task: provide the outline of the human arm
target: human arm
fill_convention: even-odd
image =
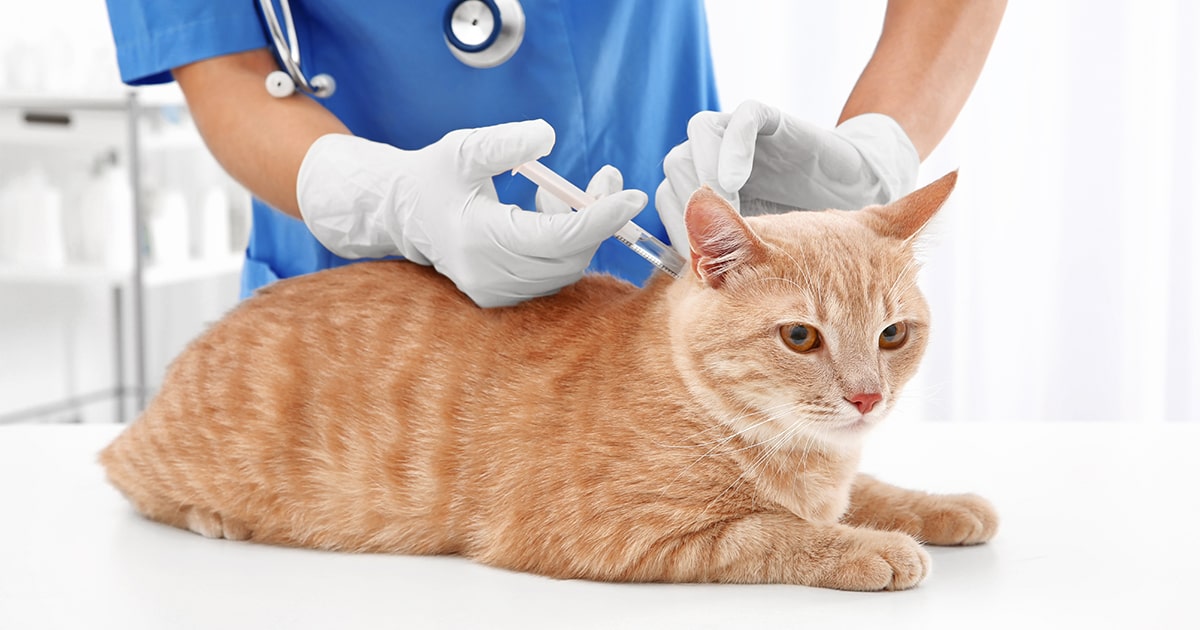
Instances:
[[[259,50],[194,63],[175,69],[202,136],[222,166],[259,198],[301,220],[327,249],[345,258],[401,256],[419,264],[432,265],[481,306],[502,306],[554,292],[580,278],[598,246],[645,206],[646,196],[639,191],[620,191],[620,174],[604,176],[605,192],[611,193],[581,213],[531,213],[499,201],[490,177],[550,153],[555,133],[544,121],[525,121],[474,129],[457,129],[424,148],[407,150],[357,137],[319,103],[301,94],[278,99],[266,93],[264,78],[277,67],[270,52]]]
[[[809,123],[761,103],[748,100],[731,113],[699,112],[688,123],[688,140],[671,151],[664,161],[665,178],[656,194],[657,209],[676,249],[686,248],[683,208],[692,191],[706,184],[738,205],[742,198],[765,200],[783,206],[813,209],[833,208],[854,209],[877,203],[887,203],[914,189],[918,164],[942,138],[961,109],[982,68],[1004,8],[1004,0],[890,0],[879,44],[848,100],[836,128]]]
[[[889,0],[880,39],[871,58],[850,95],[838,120],[838,125],[858,115],[874,112],[888,115],[904,129],[922,160],[928,156],[946,134],[963,107],[981,72],[999,26],[1007,0]]]
[[[337,117],[311,98],[298,94],[282,99],[271,96],[264,87],[265,76],[278,68],[273,54],[266,48],[210,58],[173,69],[172,73],[184,93],[189,109],[208,148],[225,170],[256,196],[272,206],[296,218],[301,218],[297,197],[297,175],[307,151],[316,140],[326,134],[351,134]]]

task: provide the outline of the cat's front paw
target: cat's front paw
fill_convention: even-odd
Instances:
[[[851,544],[841,557],[833,570],[824,575],[818,586],[859,591],[904,590],[915,586],[928,576],[931,569],[931,558],[916,540],[906,534],[857,528]]]
[[[933,545],[971,545],[983,543],[994,537],[998,527],[998,516],[993,506],[985,499],[975,494],[958,494],[954,495],[927,495],[920,500],[917,507],[919,521],[921,525],[918,531],[914,532],[918,539]]]

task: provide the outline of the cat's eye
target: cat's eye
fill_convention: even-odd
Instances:
[[[788,324],[780,327],[780,334],[785,344],[794,351],[803,353],[815,350],[821,346],[821,340],[820,335],[816,328],[805,324]]]
[[[908,335],[907,325],[903,322],[897,322],[888,326],[880,333],[879,340],[879,346],[884,349],[894,349],[898,348],[904,344]]]

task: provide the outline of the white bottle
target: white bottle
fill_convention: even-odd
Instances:
[[[190,256],[188,224],[189,220],[186,199],[180,191],[166,190],[153,194],[148,219],[148,227],[151,259],[156,266],[170,266],[186,263]]]
[[[132,222],[132,195],[127,171],[115,163],[115,156],[110,154],[98,160],[92,171],[90,179],[82,188],[74,221],[77,234],[78,261],[85,264],[102,266],[114,272],[125,273],[132,269],[135,252],[133,243],[134,229]]]
[[[137,253],[134,238],[133,200],[130,179],[128,170],[119,163],[106,167],[96,181],[98,194],[105,209],[103,255],[103,263],[108,269],[119,272],[126,272],[132,270]]]
[[[219,185],[213,185],[204,195],[201,206],[201,222],[202,226],[200,247],[201,257],[206,260],[221,260],[229,256],[231,252],[230,239],[230,202],[229,197],[223,187]]]
[[[62,268],[66,260],[62,219],[62,194],[51,186],[44,170],[36,165],[33,169],[14,180],[3,190],[5,213],[4,258],[9,261],[33,267],[46,268]]]

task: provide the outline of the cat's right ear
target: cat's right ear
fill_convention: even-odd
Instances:
[[[764,246],[737,211],[723,198],[705,185],[695,192],[688,201],[685,218],[691,253],[691,267],[694,274],[712,288],[719,288],[724,282],[726,274],[737,267],[755,260],[762,256]]]
[[[886,205],[867,208],[862,211],[870,226],[880,235],[904,241],[910,241],[924,228],[943,205],[955,187],[957,179],[957,171],[953,171],[939,179],[915,191],[896,201]]]

